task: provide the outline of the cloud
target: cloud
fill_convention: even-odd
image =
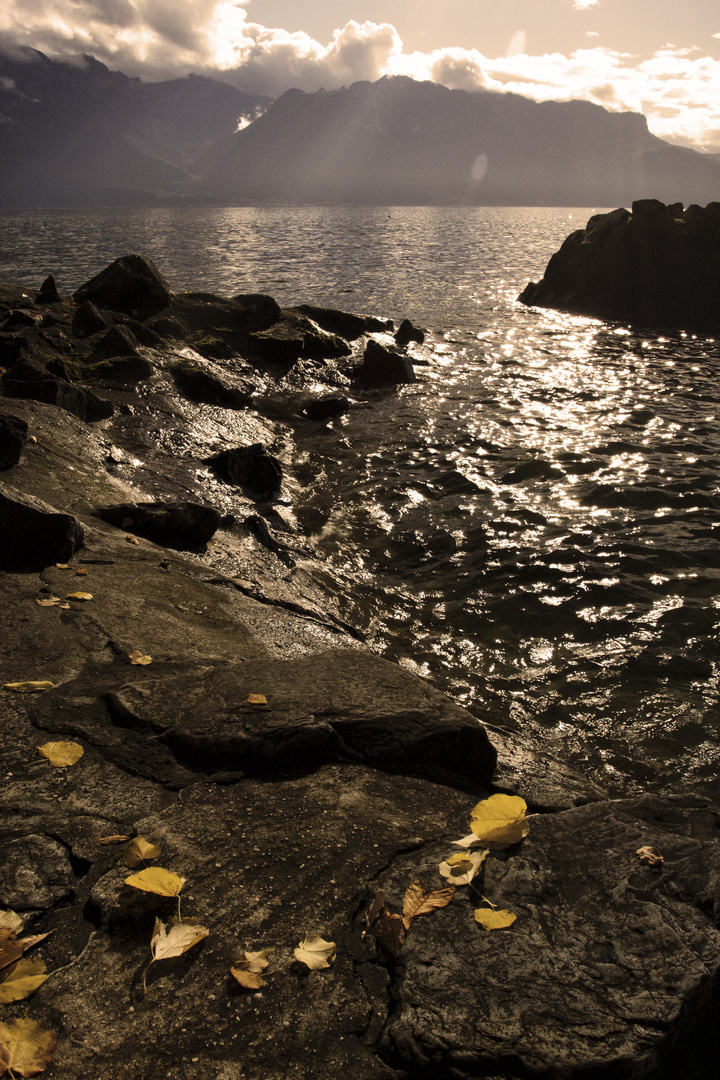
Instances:
[[[293,86],[308,91],[333,88],[386,75],[402,75],[439,82],[451,88],[511,91],[539,100],[587,99],[615,111],[644,111],[652,132],[667,140],[720,152],[720,62],[697,51],[670,46],[642,58],[594,46],[563,54],[528,55],[522,31],[514,36],[506,56],[491,58],[476,49],[449,47],[426,52],[406,52],[395,28],[388,23],[349,21],[324,45],[303,32],[292,33],[250,22],[244,3],[233,0],[5,0],[0,7],[0,37],[4,48],[26,44],[56,58],[68,59],[84,52],[128,74],[151,80],[181,76],[191,72],[222,78],[247,91],[276,95]],[[578,9],[596,7],[599,0],[571,0]]]
[[[599,5],[599,0],[573,0],[573,7],[577,10],[587,10],[591,8]]]

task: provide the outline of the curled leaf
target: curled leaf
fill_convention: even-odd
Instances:
[[[4,684],[4,688],[10,690],[17,692],[33,692],[46,691],[51,689],[55,686],[50,680],[42,680],[40,681],[30,681],[16,682]]]
[[[75,570],[75,575],[78,576],[88,576],[89,573],[87,569],[83,568],[82,568]]]
[[[643,863],[655,869],[660,869],[664,863],[664,858],[657,848],[645,845],[636,851],[636,857]]]
[[[248,695],[247,702],[251,704],[267,704],[267,699],[265,695],[257,693],[252,693]]]
[[[476,852],[464,853],[455,853],[439,864],[439,873],[456,886],[470,884],[488,854],[487,848]]]
[[[403,899],[403,925],[407,931],[415,918],[446,906],[451,902],[455,889],[454,884],[440,890],[426,891],[420,879],[417,879],[407,890]]]
[[[525,819],[527,805],[521,797],[501,794],[496,794],[478,803],[471,812],[471,829],[480,842],[490,848],[500,849],[518,843],[529,833],[529,824]]]
[[[249,990],[257,990],[266,985],[260,973],[265,971],[269,965],[267,950],[252,952],[245,952],[243,960],[236,961],[229,970],[240,986]]]
[[[149,867],[125,879],[125,884],[144,891],[167,897],[174,897],[178,896],[186,879],[172,872],[159,867]]]
[[[6,976],[0,983],[0,1004],[6,1004],[28,998],[47,978],[45,962],[40,959],[23,958],[2,973]]]
[[[93,599],[93,595],[87,592],[78,591],[72,593],[66,594],[66,599],[70,600],[85,601],[89,601]]]
[[[25,1077],[44,1071],[52,1056],[56,1043],[56,1033],[42,1023],[29,1019],[15,1019],[0,1024],[0,1065],[4,1066],[3,1072],[9,1071],[13,1074]]]
[[[126,842],[131,838],[127,835],[118,834],[116,835],[111,835],[106,837],[98,838],[96,842],[101,845],[117,844]]]
[[[335,959],[336,953],[335,943],[326,941],[319,936],[306,934],[305,938],[301,941],[299,947],[294,950],[295,959],[306,965],[310,970],[317,970],[330,967],[330,963]]]
[[[511,926],[516,920],[516,915],[506,910],[493,910],[484,908],[474,910],[474,916],[476,921],[487,930],[501,929]]]
[[[133,868],[141,862],[160,857],[161,851],[160,845],[152,845],[141,836],[137,836],[130,843],[124,853],[123,858],[124,864],[129,868]]]
[[[36,605],[43,607],[51,607],[61,605],[62,601],[60,597],[51,596],[53,597],[40,598],[36,598]]]
[[[153,662],[151,656],[142,654],[140,650],[133,650],[128,655],[131,665],[148,665]]]
[[[84,755],[84,748],[79,744],[74,742],[57,741],[45,743],[41,746],[37,747],[39,753],[47,759],[55,767],[68,767],[76,763]]]
[[[126,542],[130,543],[134,545],[139,546],[139,540],[135,537],[130,535],[126,535],[125,538]],[[133,524],[130,521],[129,524]]]
[[[379,890],[376,894],[369,908],[365,914],[366,923],[366,927],[362,934],[362,938],[371,930],[383,911],[385,904],[385,894],[383,890]]]
[[[208,929],[190,920],[186,921],[181,920],[170,925],[164,923],[156,917],[151,943],[152,961],[172,958],[181,956],[210,934]]]

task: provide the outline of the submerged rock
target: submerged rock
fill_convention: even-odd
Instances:
[[[709,204],[706,209],[691,205],[684,211],[681,204],[666,206],[655,199],[633,202],[632,213],[623,208],[591,217],[584,229],[573,232],[551,258],[540,283],[530,282],[519,297],[520,302],[608,320],[628,322],[641,326],[713,332],[720,328],[720,261],[716,258],[720,240],[720,202]]]

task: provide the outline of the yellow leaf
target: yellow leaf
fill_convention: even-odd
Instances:
[[[4,688],[10,690],[17,692],[29,692],[46,691],[51,689],[55,686],[50,680],[43,680],[41,681],[29,681],[10,683],[4,684]]]
[[[453,897],[455,889],[454,884],[443,889],[430,892],[426,891],[421,881],[417,879],[407,890],[403,899],[403,926],[408,930],[414,918],[444,907],[450,903]]]
[[[42,598],[36,598],[36,605],[43,607],[51,607],[59,605],[62,602],[60,597],[56,597],[52,597]]]
[[[8,930],[18,934],[22,931],[24,924],[22,918],[13,911],[9,910],[2,910],[0,913],[0,931]]]
[[[209,935],[208,929],[193,922],[180,921],[170,925],[164,924],[160,919],[156,918],[151,944],[152,961],[179,957]]]
[[[130,543],[134,545],[139,546],[139,540],[135,537],[130,535],[126,535],[125,538],[126,542]],[[129,523],[132,524],[132,522]]]
[[[80,744],[73,742],[57,741],[55,742],[49,742],[37,748],[39,753],[49,760],[50,764],[56,767],[67,767],[76,763],[84,755],[84,749]]]
[[[471,812],[471,829],[480,842],[491,848],[498,849],[520,842],[529,833],[529,824],[525,819],[527,805],[521,797],[497,794],[478,803]]]
[[[131,665],[149,665],[152,661],[152,656],[141,654],[140,650],[133,650],[128,655]]]
[[[516,919],[516,915],[506,910],[491,910],[482,908],[474,910],[474,916],[476,921],[487,930],[501,929],[508,927],[514,923]]]
[[[89,593],[79,591],[67,594],[66,595],[66,599],[72,600],[83,601],[89,601],[93,599],[93,595]]]
[[[254,990],[260,989],[265,984],[260,973],[265,971],[269,965],[267,949],[255,952],[245,952],[243,960],[236,961],[229,970],[238,983],[245,989]]]
[[[131,841],[123,855],[123,862],[129,868],[133,868],[141,862],[160,857],[161,851],[160,845],[152,845],[141,836],[137,836]]]
[[[267,704],[267,699],[265,695],[252,693],[248,695],[247,702],[251,704]]]
[[[75,571],[75,576],[88,576],[88,570],[84,568],[79,569]]]
[[[330,967],[330,963],[335,959],[336,953],[335,943],[326,941],[318,935],[306,935],[294,952],[295,959],[306,965],[310,970],[317,970]]]
[[[636,851],[636,855],[641,862],[655,869],[660,869],[664,862],[664,858],[657,848],[645,845]]]
[[[56,1033],[42,1023],[29,1019],[14,1019],[0,1024],[0,1065],[4,1066],[3,1072],[10,1070],[13,1074],[25,1077],[44,1071],[52,1056],[56,1043]]]
[[[0,984],[0,1004],[7,1004],[13,1001],[19,1001],[28,998],[47,978],[44,960],[23,958],[18,961],[9,971],[5,978]]]
[[[467,854],[455,853],[439,864],[439,873],[453,884],[458,885],[470,884],[488,854],[487,849]]]
[[[129,840],[131,838],[126,835],[112,835],[102,838],[98,838],[96,842],[101,845],[106,845],[123,843]]]
[[[178,896],[186,879],[170,871],[157,867],[149,867],[125,879],[125,883],[135,888],[162,896],[171,897]]]

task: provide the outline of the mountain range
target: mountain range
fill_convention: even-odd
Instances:
[[[666,143],[651,134],[641,113],[614,113],[584,101],[538,103],[511,93],[452,90],[438,84],[396,76],[313,94],[291,89],[276,100],[241,92],[229,84],[196,75],[152,84],[123,75],[87,56],[72,64],[50,60],[32,49],[0,56],[0,207],[219,204],[225,205],[318,203],[620,206],[645,197],[688,204],[720,200],[720,158]]]

